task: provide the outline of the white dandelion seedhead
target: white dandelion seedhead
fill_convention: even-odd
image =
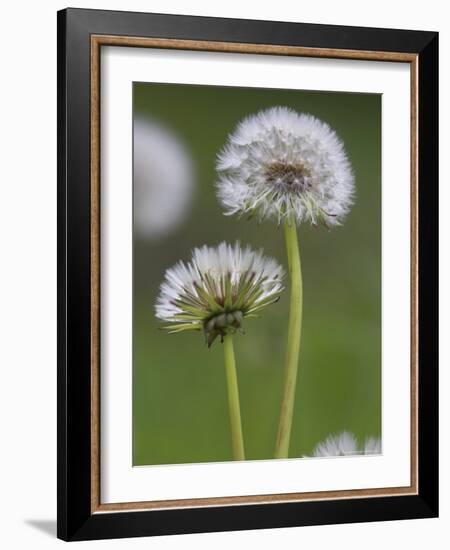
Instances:
[[[345,431],[337,435],[330,436],[322,442],[317,445],[313,452],[313,457],[333,457],[340,456],[363,455],[373,455],[381,453],[381,440],[373,437],[368,437],[360,448],[354,435]]]
[[[253,251],[249,247],[243,248],[237,242],[234,246],[223,242],[216,247],[203,246],[193,250],[191,259],[187,264],[181,261],[166,271],[156,304],[156,317],[168,323],[164,328],[172,332],[179,332],[189,330],[203,330],[209,347],[218,336],[222,338],[228,333],[232,333],[242,328],[243,319],[254,317],[267,306],[277,301],[284,287],[282,281],[284,274],[283,269],[276,260],[264,256],[262,251]]]
[[[134,122],[134,149],[133,153],[134,171],[134,219],[136,232],[143,238],[157,238],[174,230],[185,218],[192,196],[194,179],[192,161],[184,146],[174,134],[167,129],[150,121],[138,117]]]
[[[329,125],[308,114],[301,114],[284,107],[274,107],[251,116],[241,121],[218,156],[217,167],[219,178],[217,185],[218,195],[226,214],[257,215],[260,219],[273,218],[279,223],[285,219],[292,220],[299,224],[307,220],[314,225],[322,223],[328,227],[341,224],[352,203],[354,191],[354,176],[342,142]]]

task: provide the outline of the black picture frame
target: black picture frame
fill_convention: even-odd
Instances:
[[[68,9],[58,12],[58,368],[58,513],[57,535],[63,541],[267,528],[436,517],[438,513],[438,113],[438,33],[430,32],[198,17],[79,9]],[[288,46],[374,52],[399,52],[417,55],[418,66],[418,306],[418,491],[415,495],[239,505],[92,513],[91,499],[93,478],[91,454],[91,272],[91,146],[91,35],[107,35]]]

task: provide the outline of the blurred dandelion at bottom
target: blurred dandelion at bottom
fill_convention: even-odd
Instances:
[[[364,455],[374,455],[381,454],[381,439],[373,437],[366,438],[361,445],[359,445],[354,435],[350,432],[344,431],[339,434],[330,436],[316,446],[312,456],[317,457],[334,457],[341,456]]]

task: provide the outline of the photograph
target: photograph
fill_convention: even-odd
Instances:
[[[318,460],[382,454],[381,227],[382,94],[328,91],[135,82],[133,86],[133,454],[133,466],[286,459]]]

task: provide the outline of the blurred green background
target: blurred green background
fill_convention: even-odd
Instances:
[[[290,450],[290,457],[308,455],[318,443],[328,436],[344,430],[352,431],[360,441],[369,436],[381,437],[381,96],[368,94],[313,92],[307,91],[134,83],[134,115],[162,124],[175,133],[187,146],[196,170],[195,195],[185,221],[172,233],[157,240],[134,240],[133,415],[133,465],[226,461],[231,459],[231,451],[225,375],[222,348],[219,341],[208,350],[201,334],[194,332],[171,335],[159,330],[160,322],[154,318],[154,305],[165,270],[180,259],[189,260],[191,248],[204,244],[214,245],[223,240],[241,242],[264,250],[286,266],[283,231],[271,222],[258,223],[224,216],[215,194],[215,160],[228,135],[242,118],[261,109],[279,105],[310,113],[329,123],[343,140],[355,173],[356,201],[344,225],[330,231],[305,225],[299,228],[304,290],[303,326],[298,386]],[[235,344],[246,455],[248,459],[270,459],[273,455],[282,389],[289,295],[288,288],[278,303],[265,310],[260,319],[247,321],[245,336],[236,335]]]

